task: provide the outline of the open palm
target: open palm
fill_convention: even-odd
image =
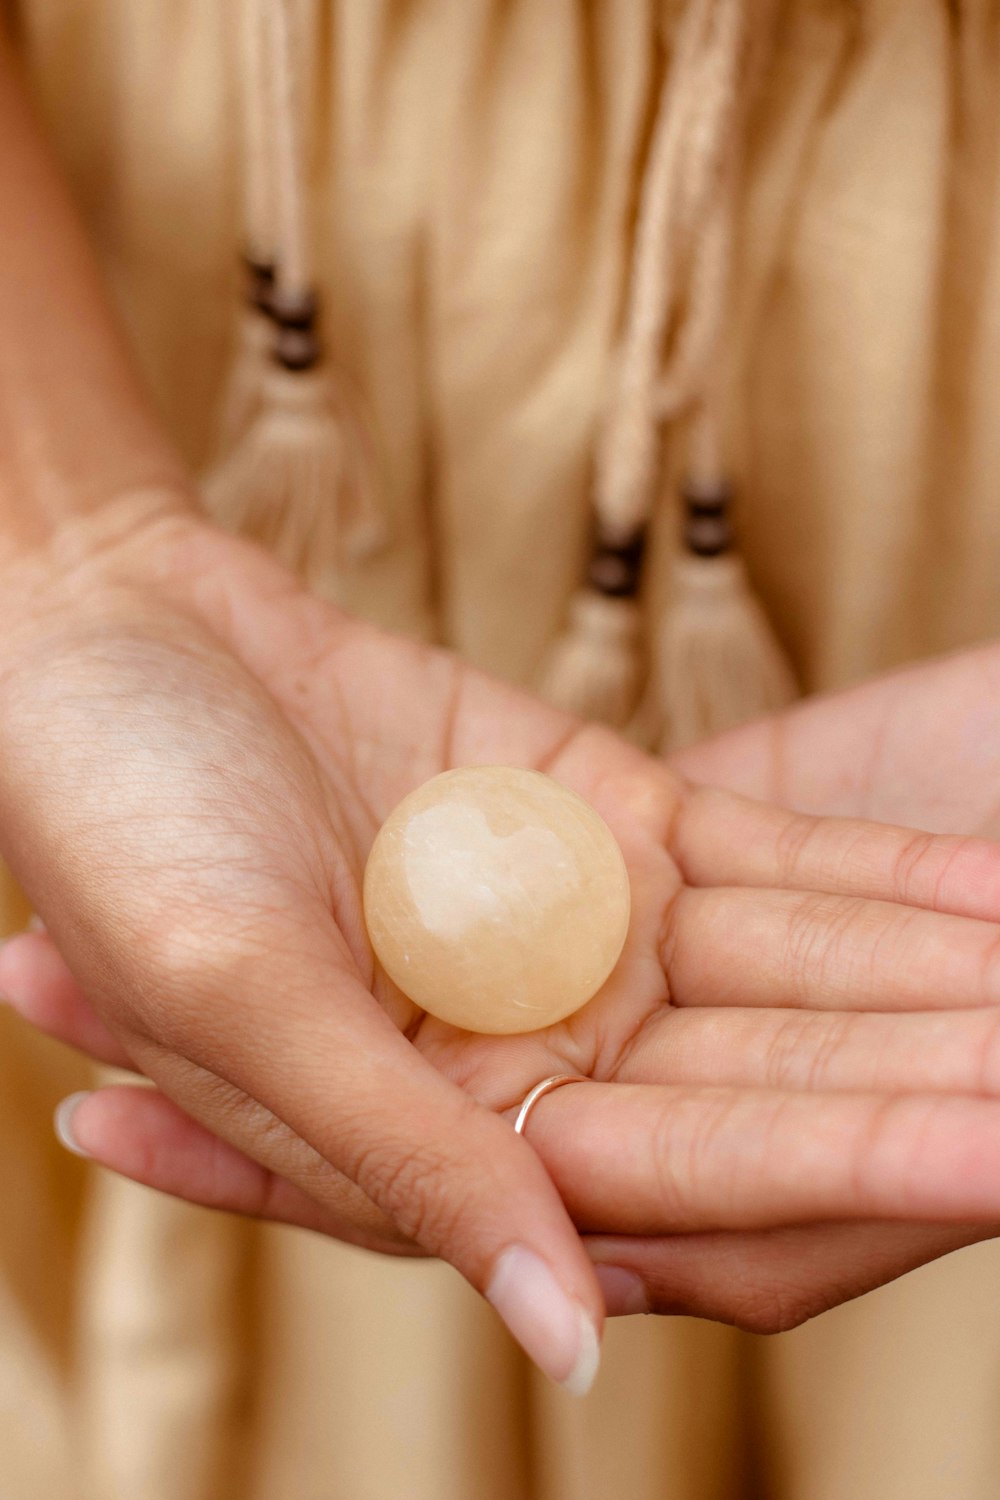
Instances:
[[[677,757],[676,766],[684,774],[808,812],[816,810],[899,823],[929,831],[996,838],[1000,833],[1000,645],[989,643],[910,666],[842,692],[806,702],[769,723],[749,726]]]
[[[196,523],[173,520],[107,552],[42,592],[28,575],[10,588],[36,591],[3,656],[3,849],[45,918],[51,935],[21,938],[0,955],[0,986],[40,1024],[102,1058],[144,1071],[161,1091],[114,1090],[93,1096],[75,1115],[74,1133],[101,1161],[188,1197],[297,1222],[379,1248],[442,1254],[484,1288],[497,1257],[511,1243],[532,1245],[585,1308],[596,1294],[562,1204],[585,1231],[645,1238],[643,1255],[743,1243],[752,1256],[777,1225],[821,1239],[814,1300],[860,1289],[843,1276],[844,1219],[994,1221],[1000,1212],[1000,1175],[992,1169],[1000,1106],[966,1085],[979,1034],[940,1040],[949,1073],[930,1080],[919,1057],[883,1078],[859,1055],[838,1077],[775,1069],[775,1058],[831,1048],[851,1013],[898,1032],[946,999],[991,1029],[999,983],[1000,852],[990,843],[915,838],[892,828],[811,819],[724,794],[693,791],[677,773],[433,651],[363,627],[313,599],[260,553]],[[400,797],[444,768],[490,762],[543,769],[591,801],[616,833],[630,870],[634,915],[623,960],[602,993],[567,1023],[523,1037],[474,1037],[422,1016],[374,969],[361,918],[360,879],[373,834]],[[686,1305],[768,1327],[786,1316],[725,1290],[710,1275],[680,1294]],[[914,1241],[911,1226],[893,1226],[893,1255],[865,1259],[867,1285],[954,1240],[952,1227]],[[590,1080],[548,1097],[532,1117],[532,1152],[501,1119],[539,1078],[558,1071]],[[591,1249],[625,1264],[635,1242],[603,1239]],[[678,1256],[669,1275],[684,1287]]]

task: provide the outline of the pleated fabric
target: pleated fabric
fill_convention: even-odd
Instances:
[[[533,1375],[485,1307],[444,1267],[387,1262],[310,1236],[216,1217],[102,1176],[58,1151],[48,1127],[53,1103],[90,1076],[69,1054],[0,1015],[4,1214],[0,1227],[0,1494],[87,1500],[744,1500],[993,1500],[1000,1491],[1000,1255],[991,1245],[962,1253],[789,1335],[765,1341],[683,1319],[635,1320],[609,1329],[605,1373],[583,1405]],[[333,352],[371,407],[391,518],[392,545],[343,579],[349,607],[409,634],[443,640],[489,670],[526,681],[559,625],[586,549],[589,458],[613,352],[651,111],[664,64],[659,7],[645,0],[340,0],[324,8],[312,165],[317,244]],[[748,564],[808,688],[830,688],[927,653],[996,635],[1000,624],[1000,4],[982,0],[780,0],[773,52],[753,115],[741,202],[732,340],[732,438]],[[164,421],[195,466],[204,460],[233,324],[239,193],[232,0],[19,0],[18,32],[37,95]],[[663,601],[674,518],[666,497],[655,527],[649,609]],[[0,906],[6,931],[24,923],[23,901],[5,877]]]

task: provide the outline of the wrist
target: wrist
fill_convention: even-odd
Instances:
[[[102,503],[79,509],[31,535],[5,533],[0,536],[0,639],[8,639],[35,617],[49,613],[61,601],[96,599],[106,587],[130,582],[151,582],[173,539],[186,534],[201,516],[191,490],[172,478],[108,496]]]

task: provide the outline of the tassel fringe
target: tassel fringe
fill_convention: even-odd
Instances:
[[[373,455],[364,425],[342,382],[321,371],[293,371],[272,365],[267,371],[260,412],[237,444],[204,483],[204,496],[209,513],[226,529],[254,539],[269,548],[324,598],[338,597],[338,573],[343,563],[363,559],[384,542],[385,529],[378,499]]]
[[[261,408],[263,389],[270,370],[270,348],[273,332],[267,314],[254,307],[247,307],[241,311],[237,327],[236,347],[223,385],[213,445],[214,463],[220,463],[244,436]]]
[[[732,553],[708,558],[686,555],[676,559],[672,596],[665,613],[654,650],[655,678],[653,689],[661,708],[660,752],[667,753],[785,707],[797,694],[794,675],[761,602],[752,590],[742,559]]]
[[[539,684],[540,694],[553,704],[576,715],[620,728],[626,725],[635,706],[640,688],[639,640],[640,628],[638,610],[632,599],[610,597],[588,588],[577,593],[571,601],[567,630],[556,642]]]
[[[317,331],[318,309],[313,276],[305,128],[316,50],[317,13],[293,0],[244,0],[246,140],[246,255],[248,306],[240,325],[240,346],[231,371],[220,420],[218,462],[202,484],[207,510],[224,528],[260,542],[300,575],[322,597],[338,599],[341,567],[366,557],[386,539],[376,488],[376,467],[369,433],[342,377],[327,369]]]

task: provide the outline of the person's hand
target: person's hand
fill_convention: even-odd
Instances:
[[[1000,645],[993,643],[911,666],[845,691],[809,700],[782,714],[684,751],[671,764],[688,778],[805,813],[876,819],[930,832],[994,838],[1000,836]],[[857,1294],[943,1253],[996,1233],[996,1225],[941,1226],[886,1224],[830,1226],[824,1233],[792,1227],[762,1235],[719,1235],[655,1241],[601,1241],[592,1248],[646,1278],[664,1304],[683,1305],[693,1295],[702,1311],[713,1308],[712,1287],[736,1278],[753,1324],[767,1329],[797,1324],[836,1300]],[[700,1054],[705,1076],[787,1087],[806,1081],[816,1088],[952,1089],[990,1097],[1000,1092],[1000,1024],[987,1012],[950,1011],[943,1000],[941,1012],[904,1017],[771,1014],[762,1011]],[[911,870],[932,853],[933,840],[915,837],[905,861]],[[868,844],[862,839],[853,850],[845,840],[845,859],[863,858]],[[985,900],[996,898],[991,873],[982,871]],[[680,1065],[699,1077],[695,1053],[688,1050]],[[756,877],[742,865],[743,878],[767,879],[763,864]]]
[[[838,693],[806,700],[780,716],[744,727],[677,755],[673,767],[692,779],[806,812],[874,819],[929,831],[994,838],[1000,836],[1000,643],[989,643],[912,665]]]
[[[93,1055],[144,1072],[158,1089],[104,1089],[78,1104],[71,1121],[76,1142],[99,1161],[139,1179],[202,1202],[301,1224],[380,1249],[441,1254],[489,1293],[532,1353],[557,1377],[570,1374],[580,1351],[574,1308],[599,1324],[602,1302],[566,1210],[584,1230],[655,1238],[645,1248],[697,1244],[710,1231],[736,1249],[724,1285],[705,1248],[706,1275],[675,1276],[670,1300],[649,1281],[652,1305],[683,1306],[764,1326],[786,1319],[751,1291],[756,1247],[791,1223],[812,1248],[795,1257],[800,1280],[808,1261],[822,1301],[858,1290],[844,1285],[838,1248],[846,1231],[828,1221],[885,1218],[946,1226],[1000,1219],[999,1105],[970,1080],[978,1037],[940,1027],[940,1017],[863,1017],[884,1025],[937,1018],[951,1072],[930,1078],[920,1058],[886,1084],[859,1058],[852,1074],[820,1082],[790,1065],[779,1080],[772,1059],[796,1050],[792,1033],[812,1034],[822,1057],[854,1011],[976,1007],[983,1032],[992,1024],[999,974],[1000,849],[792,817],[736,799],[691,791],[675,772],[462,666],[453,657],[373,632],[302,593],[268,558],[187,518],[142,526],[69,565],[5,577],[6,639],[0,662],[0,844],[49,928],[15,940],[0,955],[0,991],[44,1027]],[[374,831],[405,792],[451,764],[501,763],[537,766],[581,793],[608,819],[629,862],[635,911],[625,956],[611,982],[576,1018],[526,1037],[477,1038],[423,1017],[375,972],[365,938],[358,884]],[[565,1087],[538,1104],[531,1144],[500,1119],[541,1078],[557,1071],[597,1080]],[[781,1031],[771,1057],[745,1041],[763,1024]],[[499,1289],[493,1279],[504,1250],[524,1245],[536,1259],[503,1259]],[[536,1268],[513,1304],[511,1269]],[[594,1254],[606,1260],[621,1242],[600,1241]]]

